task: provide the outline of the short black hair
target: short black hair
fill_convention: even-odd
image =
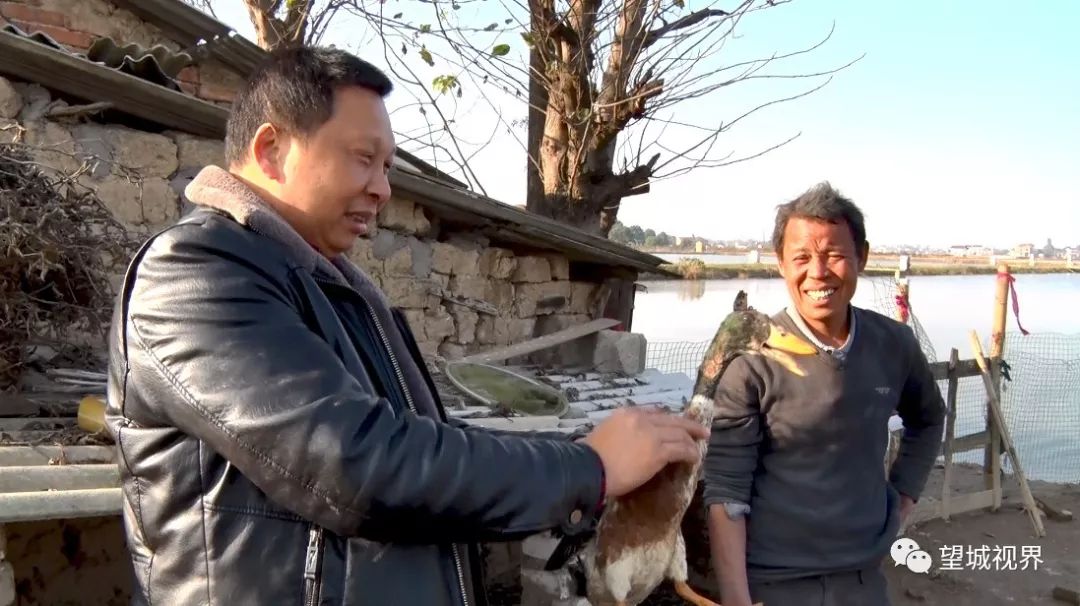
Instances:
[[[256,68],[235,96],[227,123],[225,142],[225,160],[230,166],[242,163],[246,158],[248,145],[260,126],[267,122],[271,122],[291,135],[303,137],[315,131],[332,116],[336,89],[347,86],[358,86],[372,91],[385,98],[394,88],[390,79],[375,66],[343,50],[323,47],[299,46],[272,51],[267,59]]]
[[[783,239],[786,226],[791,218],[799,218],[817,220],[834,224],[845,223],[851,231],[858,255],[862,257],[867,245],[864,217],[858,206],[848,198],[843,196],[826,181],[816,185],[790,202],[778,206],[772,240],[775,252],[778,258],[782,257]]]

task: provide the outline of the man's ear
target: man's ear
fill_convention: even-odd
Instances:
[[[862,246],[862,250],[860,251],[859,272],[863,272],[867,266],[869,253],[869,242],[864,242]]]
[[[249,153],[251,158],[266,178],[278,182],[282,180],[284,174],[283,167],[288,144],[287,139],[280,130],[270,123],[263,123],[257,130],[249,146]]]

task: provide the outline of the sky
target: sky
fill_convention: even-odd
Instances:
[[[652,184],[650,192],[623,200],[619,220],[666,233],[720,239],[768,239],[776,207],[824,179],[857,203],[864,212],[871,245],[926,245],[978,244],[1003,248],[1027,241],[1042,247],[1049,237],[1059,247],[1080,245],[1080,35],[1080,2],[1065,0],[1023,3],[994,0],[875,0],[797,0],[746,18],[734,38],[708,65],[730,64],[740,59],[798,50],[819,42],[834,27],[832,37],[816,51],[777,65],[770,73],[791,74],[824,71],[862,58],[834,76],[827,86],[808,96],[762,109],[721,134],[714,152],[746,157],[798,134],[795,140],[758,158],[717,168],[702,168]],[[459,131],[482,140],[494,131],[495,138],[474,156],[470,164],[489,196],[510,204],[524,204],[525,154],[518,139],[497,123],[498,116],[524,118],[524,107],[507,100],[496,112],[466,95],[455,114]],[[747,81],[676,107],[669,117],[705,126],[728,122],[760,102],[800,92],[820,83],[821,79]],[[348,16],[329,30],[322,42],[347,48],[385,69],[381,45]],[[216,0],[216,16],[253,40],[253,30],[240,0]],[[416,107],[391,112],[396,131],[405,132],[416,125]],[[506,15],[494,2],[477,5],[474,23]],[[686,130],[665,132],[664,147],[676,148],[690,136]],[[412,100],[396,90],[387,101],[392,110]],[[524,44],[511,40],[511,58],[526,57]],[[707,6],[700,0],[687,0],[687,11]],[[423,82],[440,72],[419,70]],[[384,6],[390,12],[399,0],[387,0]],[[416,143],[402,146],[417,153]]]

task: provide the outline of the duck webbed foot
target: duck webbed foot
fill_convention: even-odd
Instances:
[[[722,606],[699,594],[695,591],[684,581],[677,581],[673,583],[677,594],[688,602],[696,606]]]

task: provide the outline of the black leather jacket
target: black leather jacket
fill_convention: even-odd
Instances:
[[[396,326],[382,326],[358,292],[296,265],[282,246],[216,212],[200,209],[148,241],[133,260],[117,303],[110,343],[108,423],[118,448],[124,498],[123,514],[136,580],[135,604],[194,605],[485,604],[475,542],[515,540],[550,528],[573,535],[593,531],[601,497],[602,465],[592,449],[566,440],[526,439],[448,423],[441,403],[437,420],[411,411],[410,391],[434,388],[425,370],[426,385],[406,385],[382,332],[400,330],[417,360],[419,355],[404,317],[395,310]]]

